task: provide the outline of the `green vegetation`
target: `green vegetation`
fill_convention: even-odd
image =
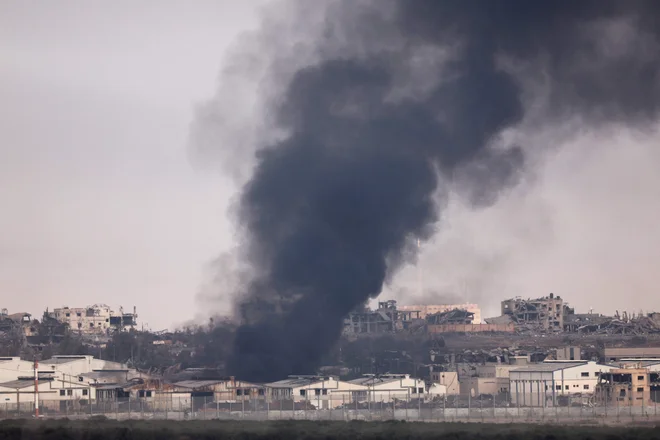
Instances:
[[[0,422],[0,439],[95,439],[99,440],[110,439],[163,439],[284,439],[401,439],[478,439],[519,440],[604,439],[612,440],[623,439],[657,439],[660,435],[660,428],[602,427],[584,427],[560,425],[480,424],[445,423],[367,422],[287,421],[271,422],[229,421],[125,421],[119,422],[98,418],[83,421],[55,420],[8,420]]]

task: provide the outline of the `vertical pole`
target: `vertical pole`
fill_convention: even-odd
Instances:
[[[34,399],[34,405],[35,417],[38,418],[39,416],[39,401],[38,380],[38,361],[35,357],[34,366],[34,384],[35,388]]]

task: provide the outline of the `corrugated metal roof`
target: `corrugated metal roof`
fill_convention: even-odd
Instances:
[[[266,384],[265,385],[266,387],[275,388],[294,388],[303,386],[307,386],[312,384],[322,382],[321,380],[308,378],[289,378],[291,379],[286,379]]]
[[[589,363],[586,361],[577,361],[573,362],[547,362],[536,364],[532,364],[511,370],[511,372],[552,372],[575,367],[580,366],[584,366]]]
[[[0,387],[16,389],[30,387],[30,386],[34,386],[34,380],[13,380],[15,381],[10,381],[2,383],[0,383]]]
[[[178,382],[172,384],[176,387],[189,388],[191,389],[202,388],[214,385],[225,382],[221,380],[187,380]]]

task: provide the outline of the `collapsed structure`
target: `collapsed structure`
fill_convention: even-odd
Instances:
[[[397,309],[397,302],[394,300],[387,301],[379,302],[377,310],[370,310],[365,307],[360,310],[352,311],[344,320],[344,326],[343,331],[344,335],[377,334],[394,333],[402,331],[413,331],[423,329],[424,325],[424,320],[420,319],[420,311],[403,310]]]

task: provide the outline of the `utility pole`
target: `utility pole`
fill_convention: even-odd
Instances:
[[[38,382],[38,361],[35,356],[34,367],[34,383],[35,389],[34,398],[34,402],[35,418],[39,418],[39,403]]]

